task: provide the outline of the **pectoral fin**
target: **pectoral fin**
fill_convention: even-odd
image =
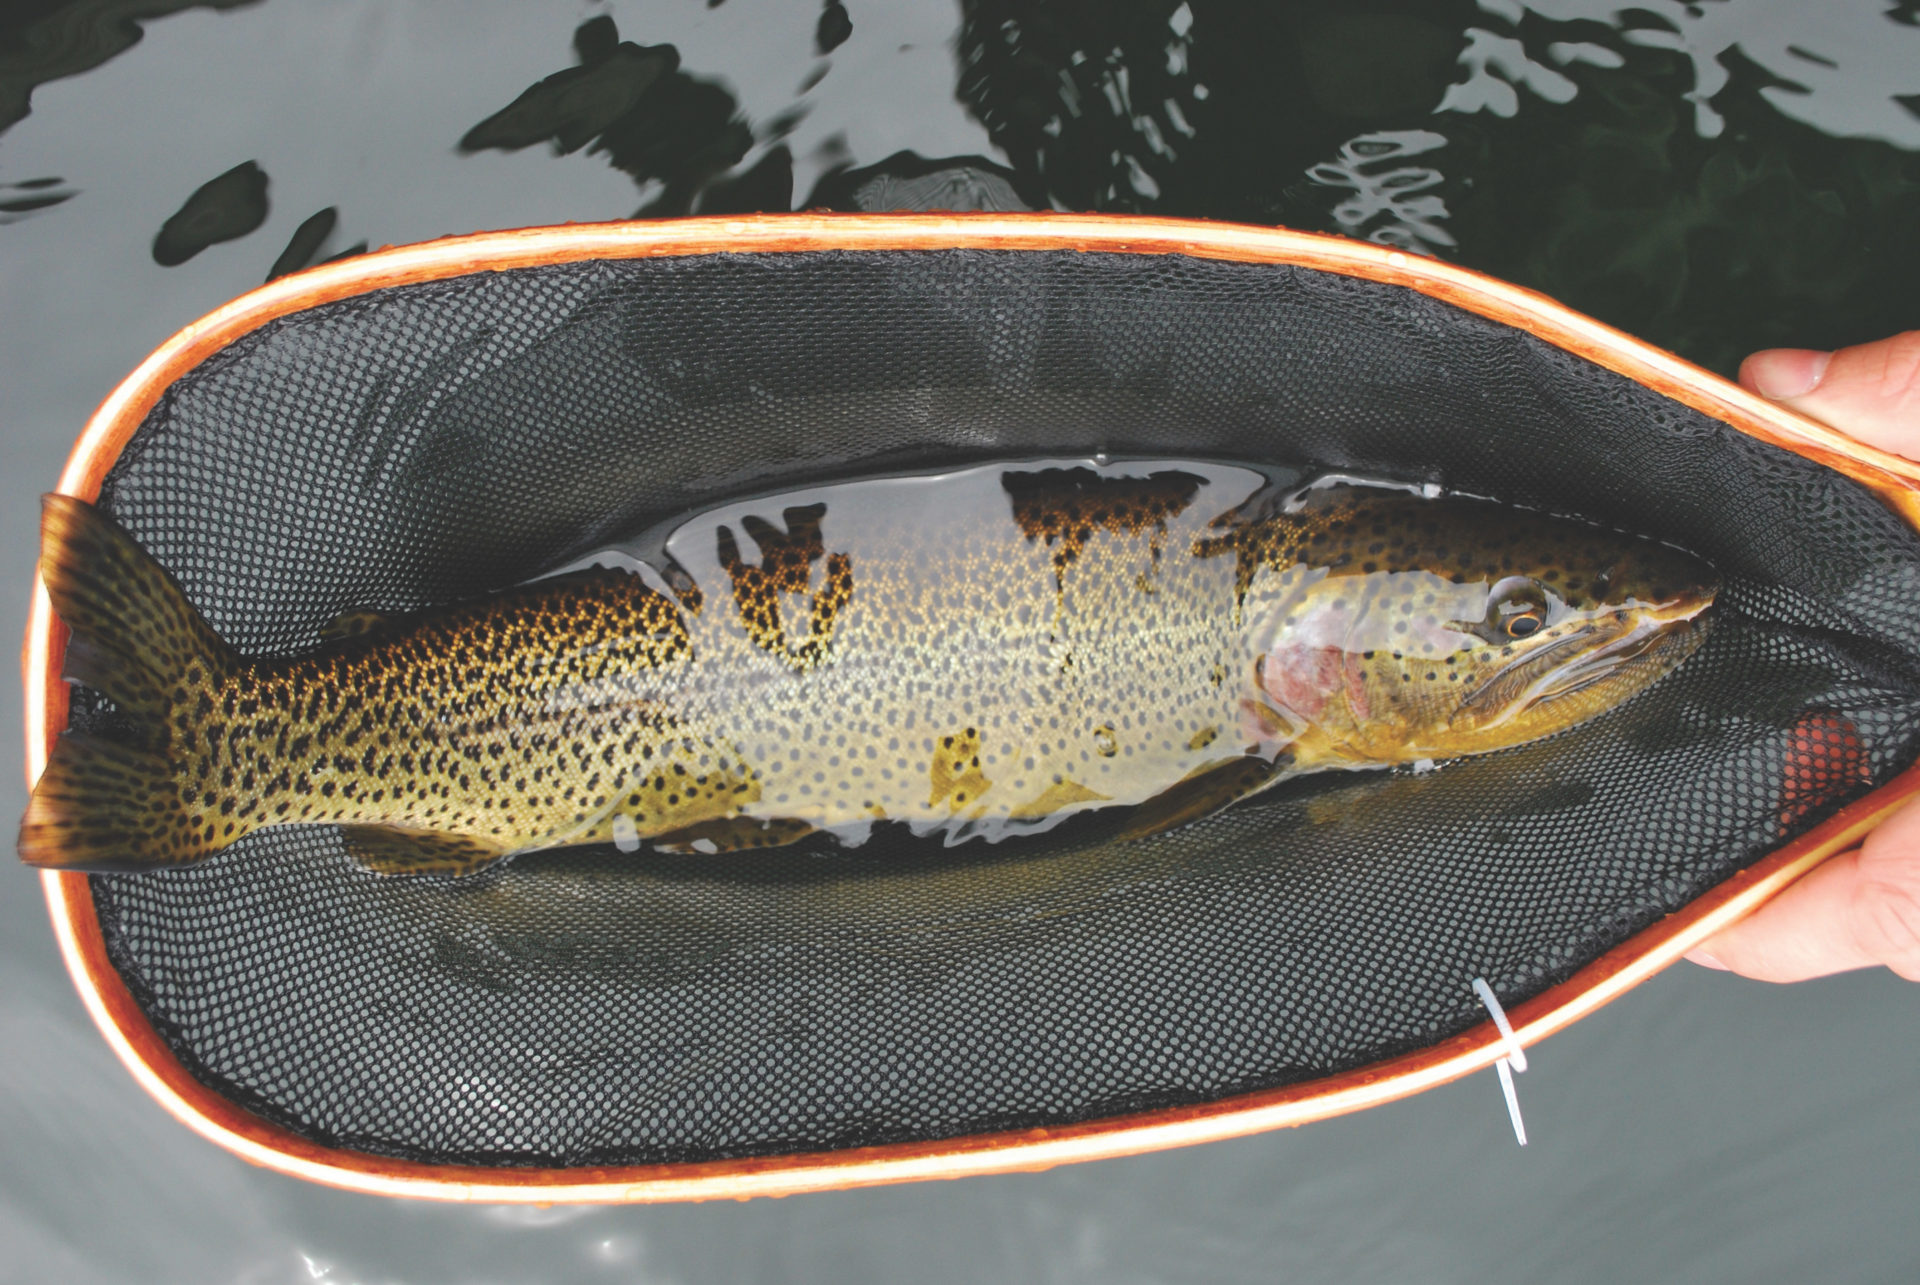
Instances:
[[[459,877],[475,873],[508,855],[506,849],[477,837],[389,826],[363,824],[338,826],[350,853],[361,866],[383,876],[404,875],[444,875]]]
[[[1130,817],[1121,838],[1142,838],[1189,824],[1273,783],[1292,761],[1285,756],[1273,761],[1259,755],[1246,755],[1201,769],[1139,806]]]
[[[655,847],[666,852],[712,854],[783,846],[796,842],[817,831],[808,822],[787,818],[762,819],[738,816],[702,821],[656,837],[651,841]]]

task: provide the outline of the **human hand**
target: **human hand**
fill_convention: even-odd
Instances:
[[[1920,329],[1886,339],[1829,353],[1797,349],[1771,349],[1751,354],[1740,367],[1739,380],[1747,389],[1790,407],[1873,446],[1920,461]]]
[[[1687,955],[1694,962],[1761,980],[1787,982],[1883,964],[1909,980],[1920,980],[1920,802],[1903,808],[1871,834],[1861,846],[1825,862],[1746,919],[1718,933]],[[1739,371],[1742,385],[1874,446],[1920,460],[1920,330],[1883,340],[1827,353],[1789,349],[1766,350],[1748,357]]]

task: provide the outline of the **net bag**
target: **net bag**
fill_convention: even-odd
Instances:
[[[216,630],[246,656],[298,653],[347,610],[413,611],[520,582],[629,532],[720,500],[854,476],[1094,454],[1250,462],[1436,484],[1668,539],[1713,563],[1723,583],[1703,650],[1646,694],[1568,734],[1441,770],[1305,776],[1183,829],[1131,842],[1074,823],[1022,842],[949,848],[884,833],[855,851],[820,844],[711,858],[580,848],[533,855],[461,882],[369,876],[327,828],[269,828],[200,866],[151,874],[45,876],[68,965],[103,1031],[143,1084],[189,1126],[257,1163],[348,1188],[444,1198],[545,1201],[738,1196],[1047,1165],[1289,1125],[1394,1098],[1488,1065],[1504,1051],[1471,982],[1484,978],[1529,1043],[1649,975],[1864,833],[1915,788],[1920,739],[1920,473],[1533,294],[1379,246],[1227,225],[1072,216],[777,216],[491,234],[381,252],[274,282],[181,332],[112,394],[81,438],[60,489],[95,500],[171,571]],[[59,676],[64,634],[40,593],[27,642],[30,772],[65,725],[113,733],[112,706]]]

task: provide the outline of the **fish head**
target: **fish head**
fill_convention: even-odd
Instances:
[[[1673,546],[1573,520],[1462,497],[1426,498],[1353,489],[1297,516],[1314,529],[1293,543],[1295,559],[1263,594],[1264,618],[1251,621],[1255,695],[1247,705],[1251,741],[1290,749],[1304,764],[1365,766],[1456,757],[1519,745],[1564,731],[1631,698],[1675,668],[1701,644],[1718,581],[1706,562]]]

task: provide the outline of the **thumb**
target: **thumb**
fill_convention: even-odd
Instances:
[[[1751,390],[1819,420],[1866,443],[1915,459],[1920,459],[1920,329],[1829,353],[1800,349],[1770,349],[1750,355],[1739,370],[1740,382]]]

